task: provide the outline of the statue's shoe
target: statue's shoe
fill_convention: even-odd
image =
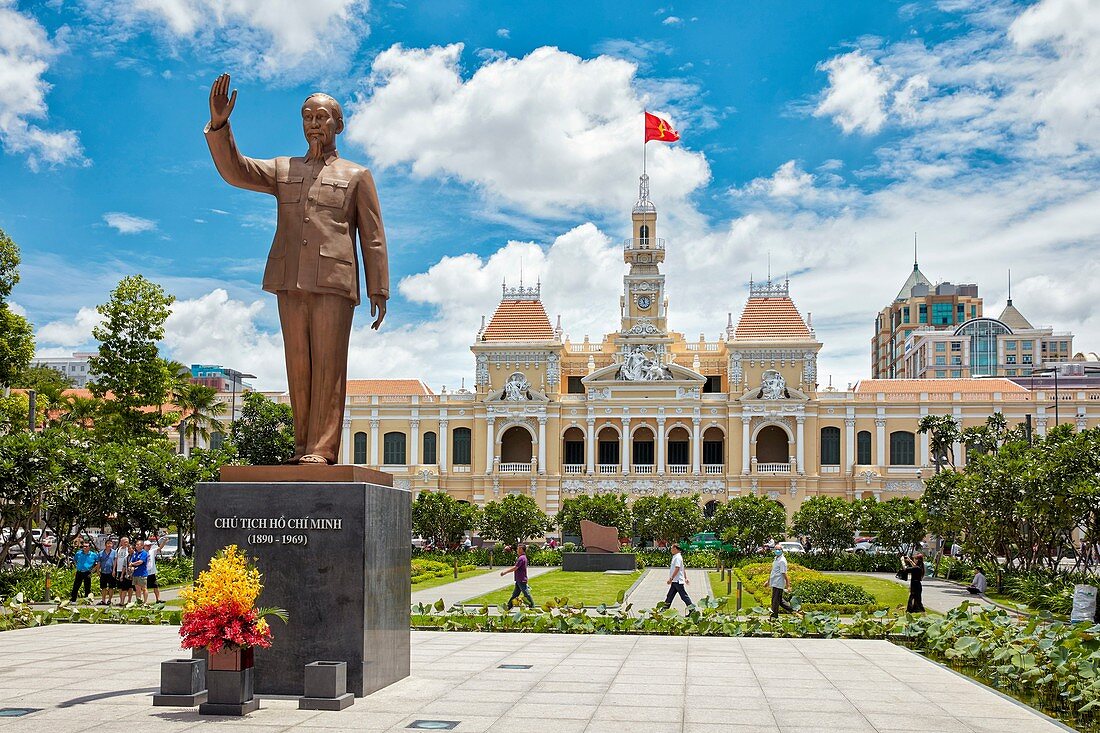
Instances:
[[[322,456],[315,454],[308,454],[299,459],[299,464],[322,464],[326,465],[329,463],[327,459]]]

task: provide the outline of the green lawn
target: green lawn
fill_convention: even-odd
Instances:
[[[450,583],[456,581],[452,574],[439,578],[435,578],[429,579],[411,586],[412,591],[419,591]],[[458,573],[458,580],[479,576],[490,571],[483,568],[479,568],[472,570]]]
[[[829,580],[848,583],[862,587],[875,597],[877,603],[895,610],[904,611],[908,600],[908,586],[886,579],[852,574],[834,573],[827,574]]]
[[[709,576],[711,588],[711,597],[717,601],[727,597],[727,581],[722,579],[720,572],[709,572]],[[755,595],[750,592],[742,579],[743,584],[742,599],[742,610],[747,611],[758,606],[767,608],[770,604],[770,598],[767,603],[762,603]],[[728,610],[736,610],[736,586],[739,576],[735,573],[733,581],[732,591],[729,595]]]
[[[559,570],[554,570],[530,579],[530,591],[537,605],[554,598],[566,598],[573,604],[580,603],[587,606],[618,603],[620,593],[627,591],[640,576],[642,571],[638,571],[628,574],[614,574],[591,572],[566,572]],[[501,577],[501,582],[508,584],[506,588],[463,601],[466,605],[483,605],[496,606],[507,602],[511,595],[513,586],[511,576]]]

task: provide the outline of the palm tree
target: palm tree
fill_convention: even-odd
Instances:
[[[103,401],[94,397],[85,397],[70,394],[63,397],[58,406],[58,421],[74,423],[86,428],[91,426],[99,415],[103,405]]]
[[[212,431],[217,432],[222,426],[218,418],[226,413],[227,409],[226,403],[217,399],[217,390],[211,387],[189,383],[174,400],[186,420],[185,438],[190,438],[192,449],[197,447],[198,439],[209,440]]]

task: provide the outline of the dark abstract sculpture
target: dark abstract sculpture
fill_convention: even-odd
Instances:
[[[288,463],[335,464],[339,451],[345,399],[348,348],[354,309],[360,299],[358,248],[362,254],[374,330],[384,319],[389,292],[387,245],[375,185],[369,169],[340,157],[334,142],[344,127],[342,108],[334,98],[318,92],[307,97],[300,111],[308,149],[305,156],[261,160],[245,157],[238,151],[229,123],[237,92],[229,94],[230,76],[222,73],[209,91],[210,121],[204,132],[217,170],[230,185],[273,195],[278,199],[277,227],[263,278],[263,289],[276,294],[284,343],[289,392],[294,417],[295,453]]]

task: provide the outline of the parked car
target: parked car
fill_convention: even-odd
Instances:
[[[710,532],[696,533],[690,538],[680,543],[682,551],[703,550],[716,550],[733,551],[733,546],[720,540],[715,533]]]
[[[178,558],[180,553],[179,534],[169,534],[167,541],[158,554],[158,559],[174,559]]]
[[[786,553],[804,553],[805,549],[801,543],[796,541],[783,541],[776,544]]]

